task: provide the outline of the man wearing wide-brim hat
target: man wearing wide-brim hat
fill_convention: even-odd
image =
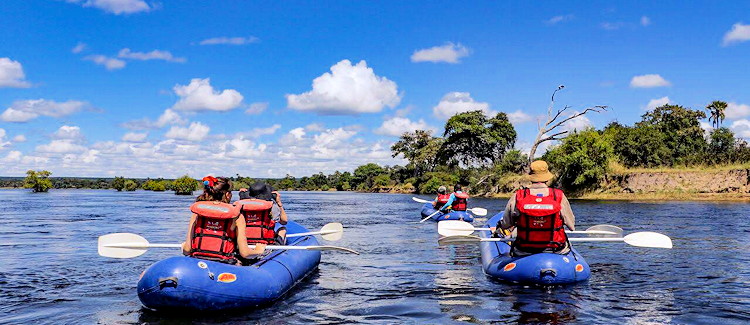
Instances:
[[[500,229],[510,230],[517,227],[516,232],[522,232],[526,229],[534,229],[532,225],[537,225],[541,222],[556,222],[559,228],[551,241],[555,247],[530,247],[534,244],[523,247],[522,243],[514,244],[514,248],[511,253],[515,256],[527,255],[542,252],[552,252],[565,255],[571,248],[563,229],[562,224],[571,230],[575,230],[575,218],[568,200],[561,190],[548,187],[547,183],[555,177],[549,170],[548,164],[542,160],[537,160],[531,163],[528,178],[532,183],[529,187],[517,190],[507,203],[503,217],[498,223],[496,233]],[[537,229],[517,236],[517,242],[524,238],[528,244],[530,237],[535,239],[544,238],[545,234]],[[552,217],[535,215],[544,215],[548,208],[553,208],[550,213],[554,213],[555,217],[563,220],[556,220]],[[520,209],[517,204],[520,199],[524,202]],[[543,244],[536,244],[536,246],[543,246]],[[534,235],[529,235],[532,231]]]

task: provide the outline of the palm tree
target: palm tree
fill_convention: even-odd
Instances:
[[[710,113],[709,120],[715,128],[718,128],[725,117],[725,113],[724,112],[727,107],[727,103],[723,101],[714,101],[705,107]]]

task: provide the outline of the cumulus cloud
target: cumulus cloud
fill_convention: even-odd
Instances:
[[[660,87],[671,86],[670,82],[666,80],[658,74],[648,74],[642,75],[635,76],[631,79],[630,86],[633,88],[649,88]]]
[[[124,48],[118,52],[118,58],[127,59],[146,61],[147,60],[162,60],[170,62],[183,63],[187,61],[185,58],[179,57],[175,57],[168,51],[154,50],[150,52],[133,52],[128,48]]]
[[[56,102],[51,100],[39,99],[34,100],[21,100],[15,102],[0,115],[0,120],[7,122],[26,122],[41,116],[46,116],[58,118],[72,114],[89,107],[88,103],[79,101]]]
[[[645,27],[651,25],[651,20],[650,18],[646,16],[642,16],[640,20],[640,22],[641,26]]]
[[[416,130],[430,130],[435,131],[435,128],[429,126],[422,118],[418,121],[413,121],[407,118],[403,117],[394,117],[384,121],[380,127],[374,130],[374,133],[382,135],[393,136],[397,137],[401,135],[406,132],[412,132]]]
[[[530,115],[520,110],[516,110],[516,111],[511,113],[507,113],[508,118],[511,123],[515,125],[529,122],[533,121],[533,117]]]
[[[187,124],[187,120],[181,117],[178,113],[171,109],[166,109],[159,117],[156,121],[152,121],[147,118],[125,122],[120,125],[121,127],[132,130],[141,130],[154,129],[161,128],[167,125],[182,125]]]
[[[245,111],[246,114],[259,114],[266,110],[269,106],[269,102],[256,102],[256,103],[249,104],[251,105]]]
[[[7,141],[6,137],[7,135],[5,130],[1,128],[0,129],[0,150],[4,149],[6,147],[11,145],[11,142]]]
[[[671,102],[668,96],[663,97],[655,99],[651,99],[646,106],[646,111],[651,111],[658,107],[660,107],[670,103]]]
[[[21,161],[22,153],[19,151],[14,151],[16,150],[8,152],[8,153],[5,157],[1,158],[0,159],[1,162],[10,163],[20,162]]]
[[[24,134],[23,136],[22,134],[20,135],[18,135],[13,138],[12,141],[17,143],[26,142],[27,140],[27,139]]]
[[[735,23],[730,31],[726,32],[724,36],[722,45],[725,46],[732,45],[732,44],[744,42],[750,40],[750,24],[746,25],[739,23]]]
[[[256,43],[260,41],[257,37],[253,36],[248,37],[219,37],[211,38],[203,40],[198,44],[202,45],[243,45],[247,44]]]
[[[553,25],[564,22],[567,22],[573,19],[574,19],[574,15],[570,14],[566,15],[561,15],[555,16],[547,20],[546,23],[550,25]]]
[[[67,0],[68,2],[80,4],[85,7],[91,7],[103,10],[103,11],[117,15],[125,14],[129,14],[141,12],[147,12],[153,9],[146,1],[142,0]]]
[[[750,105],[745,104],[741,104],[733,102],[729,102],[725,111],[725,117],[731,120],[738,119],[750,116]]]
[[[730,127],[730,129],[734,132],[737,137],[745,138],[746,139],[750,139],[750,121],[746,119],[742,119],[733,122]]]
[[[210,78],[202,79],[196,78],[191,80],[190,84],[186,85],[177,85],[172,89],[181,98],[171,108],[175,110],[190,111],[227,111],[236,108],[241,104],[243,97],[239,92],[233,89],[227,89],[220,92],[215,90],[210,84]]]
[[[566,122],[562,125],[562,129],[572,132],[579,131],[583,130],[592,126],[591,121],[584,115],[577,117]],[[579,112],[573,112],[574,115]]]
[[[61,140],[82,141],[84,137],[79,126],[72,126],[62,125],[56,132],[52,134],[52,138],[55,139]]]
[[[25,74],[23,70],[22,66],[20,62],[11,60],[10,58],[5,57],[0,59],[0,88],[6,87],[15,88],[27,88],[31,86],[25,79]]]
[[[463,112],[479,110],[483,111],[486,115],[490,115],[491,113],[489,104],[485,102],[477,102],[472,98],[468,92],[453,92],[445,94],[437,106],[433,107],[433,112],[435,116],[441,119],[446,120],[455,115]]]
[[[60,140],[52,140],[49,144],[40,145],[36,147],[36,151],[43,153],[81,153],[87,151],[86,147],[80,145],[69,139],[64,139]]]
[[[111,71],[124,68],[126,65],[125,61],[114,58],[108,57],[104,55],[91,55],[83,58],[83,60],[91,61],[98,65],[103,65],[106,69]]]
[[[170,139],[184,140],[191,141],[202,141],[208,134],[211,129],[207,126],[199,122],[193,122],[187,128],[175,126],[171,127],[165,136]]]
[[[137,143],[144,142],[148,135],[148,133],[142,133],[128,132],[130,133],[126,133],[122,138],[122,141],[127,142],[133,142]]]
[[[441,46],[437,46],[426,49],[417,50],[412,54],[411,59],[412,62],[431,62],[435,63],[442,62],[455,64],[460,63],[460,59],[469,55],[471,51],[460,43],[456,44],[449,42]]]
[[[364,60],[353,66],[349,60],[343,60],[331,67],[331,73],[327,72],[313,80],[312,90],[298,95],[292,94],[286,94],[288,107],[296,110],[317,112],[323,114],[329,114],[352,115],[362,113],[373,113],[380,112],[385,106],[394,107],[399,103],[401,98],[398,92],[396,83],[384,77],[377,76]]]
[[[81,53],[82,52],[86,49],[87,45],[85,43],[79,42],[75,47],[71,49],[71,52],[75,54]]]

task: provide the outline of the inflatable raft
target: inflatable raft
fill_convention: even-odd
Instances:
[[[138,296],[145,307],[157,310],[182,309],[199,310],[219,310],[249,308],[270,303],[278,299],[315,270],[320,262],[321,252],[312,250],[274,250],[251,266],[236,266],[223,263],[183,256],[171,257],[153,264],[142,274],[137,287]],[[288,238],[287,245],[303,245],[310,246],[319,245],[314,235],[294,238]],[[307,232],[308,230],[296,223],[290,221],[286,226],[289,234]]]
[[[469,212],[465,211],[450,211],[449,213],[445,213],[439,212],[433,215],[437,211],[432,205],[432,203],[425,203],[421,209],[421,213],[422,219],[432,215],[431,219],[436,222],[446,220],[462,220],[468,222],[472,222],[474,218]]]
[[[565,255],[550,253],[542,253],[521,257],[510,257],[510,243],[502,242],[480,242],[481,258],[484,272],[491,277],[508,282],[527,284],[546,285],[568,284],[587,280],[590,276],[590,268],[582,256],[573,248]],[[495,227],[502,217],[503,211],[488,220],[485,227]],[[484,238],[492,237],[490,231],[479,231],[479,237]]]

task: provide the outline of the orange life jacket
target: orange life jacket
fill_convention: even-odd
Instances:
[[[437,198],[436,199],[436,208],[440,208],[446,204],[449,200],[450,196],[450,194],[438,194]]]
[[[533,250],[542,249],[549,249],[558,250],[563,248],[567,241],[567,236],[563,228],[564,223],[561,214],[561,205],[563,194],[561,190],[549,187],[550,195],[546,196],[531,196],[529,188],[516,191],[516,206],[520,213],[517,223],[517,238],[513,245],[520,249],[529,248]]]
[[[190,207],[191,211],[197,215],[195,222],[191,239],[191,251],[190,256],[205,259],[218,261],[232,264],[236,262],[235,256],[236,242],[236,229],[234,226],[235,219],[239,216],[239,208],[232,205],[216,201],[200,201],[195,203]]]
[[[467,203],[469,196],[467,193],[463,192],[455,192],[453,193],[454,197],[454,201],[452,202],[451,209],[455,211],[466,211],[467,209]]]
[[[273,203],[270,201],[255,199],[244,199],[235,202],[235,206],[240,207],[241,212],[245,218],[246,224],[246,228],[245,232],[248,244],[258,243],[273,244],[275,241],[275,222],[271,215]]]

